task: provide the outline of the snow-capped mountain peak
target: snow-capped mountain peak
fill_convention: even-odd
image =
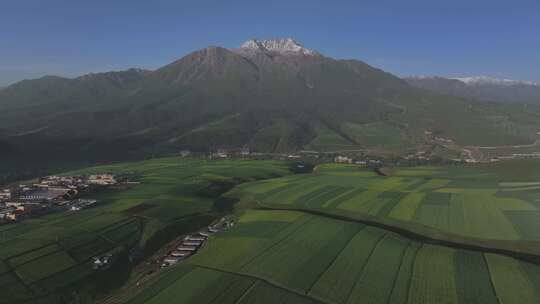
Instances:
[[[246,50],[254,50],[261,51],[276,52],[282,54],[289,54],[312,55],[319,55],[316,51],[306,48],[301,44],[295,40],[291,38],[280,38],[276,39],[261,40],[253,39],[247,41],[242,44],[240,48]]]
[[[539,84],[529,81],[512,80],[508,79],[502,79],[485,76],[474,76],[472,77],[454,77],[449,79],[458,80],[468,85],[489,85],[510,86],[523,85],[540,86]]]

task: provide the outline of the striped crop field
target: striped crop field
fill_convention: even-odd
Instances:
[[[385,230],[355,223],[292,211],[248,210],[239,215],[238,224],[229,230],[212,236],[206,246],[194,257],[163,275],[158,281],[133,297],[128,303],[146,303],[161,304],[174,299],[175,303],[193,303],[194,299],[199,303],[326,303],[417,304],[428,303],[485,304],[516,303],[511,300],[519,298],[521,303],[538,303],[538,291],[540,287],[540,266],[523,262],[507,256],[422,243]],[[247,235],[242,226],[250,227],[252,233]],[[275,229],[274,234],[266,232]],[[262,223],[256,226],[250,226],[255,223]]]
[[[529,277],[522,264],[518,261],[507,257],[490,254],[485,254],[490,274],[495,291],[501,303],[520,303],[529,304],[540,303],[539,286],[536,285],[537,282],[532,281]],[[536,268],[530,264],[529,267]]]
[[[350,165],[318,165],[316,172],[301,179],[296,179],[288,185],[284,185],[290,177],[278,178],[265,181],[264,186],[256,182],[251,189],[249,183],[245,184],[233,194],[241,200],[250,201],[250,196],[256,195],[264,205],[269,207],[282,205],[288,208],[311,209],[321,212],[374,217],[398,223],[418,224],[419,230],[425,225],[447,233],[482,239],[540,241],[537,225],[540,221],[540,189],[518,190],[537,186],[538,181],[513,181],[516,177],[494,165],[461,167],[421,167],[396,169],[392,176],[385,177],[374,174],[369,169]],[[537,161],[529,170],[540,169]],[[277,188],[270,187],[273,182]],[[509,188],[517,191],[508,192]]]
[[[5,291],[0,303],[60,303],[80,292],[77,297],[90,299],[97,293],[107,292],[110,287],[120,285],[126,281],[133,266],[129,261],[129,254],[132,249],[150,254],[171,239],[209,224],[220,214],[215,201],[221,193],[213,194],[214,185],[222,183],[232,186],[242,180],[255,180],[279,176],[292,175],[285,163],[270,161],[223,161],[217,162],[174,157],[144,161],[92,167],[64,174],[73,175],[109,172],[117,175],[128,174],[131,180],[141,183],[126,189],[109,189],[85,194],[100,201],[97,206],[76,212],[57,212],[15,223],[0,225],[0,287]],[[93,267],[93,258],[112,253],[114,263],[118,266],[110,271],[97,271]],[[274,187],[260,187],[266,191],[272,191]],[[277,186],[290,186],[286,183]]]
[[[463,303],[480,304],[497,303],[497,296],[490,276],[490,272],[483,253],[458,250],[454,256],[456,288],[458,292],[459,302]]]
[[[421,203],[426,195],[426,193],[420,192],[412,192],[406,194],[397,204],[392,210],[389,215],[389,217],[405,221],[409,221],[413,219]]]
[[[294,171],[294,164],[278,161],[240,160],[211,160],[174,157],[88,168],[70,174],[109,172],[131,176],[141,184],[121,190],[109,189],[95,193],[101,205],[69,214],[55,213],[13,224],[0,225],[0,286],[5,292],[0,303],[94,303],[165,304],[171,303],[232,304],[278,303],[323,304],[487,304],[540,303],[540,179],[540,161],[515,162],[523,174],[516,173],[511,163],[458,166],[394,167],[387,176],[381,176],[371,169],[350,164],[318,164],[311,173]],[[210,235],[194,255],[168,267],[159,267],[176,240],[206,228]],[[106,254],[113,254],[112,267],[102,270],[92,267],[95,258]],[[228,223],[213,233],[206,227],[226,218]]]
[[[443,303],[448,304],[459,303],[459,301],[455,278],[455,265],[454,260],[455,250],[438,246],[424,245],[418,252],[416,258],[413,273],[411,279],[408,299],[408,303],[415,304]]]
[[[318,279],[309,293],[317,297],[324,298],[340,303],[346,303],[355,286],[356,282],[366,266],[377,245],[385,237],[385,232],[380,230],[369,227],[365,227],[357,233],[343,249],[324,273]]]
[[[393,283],[395,282],[401,265],[402,260],[408,245],[408,241],[393,235],[387,235],[376,245],[368,262],[357,279],[346,303],[356,303],[360,302],[371,303],[387,303],[390,299],[393,292],[400,292]]]

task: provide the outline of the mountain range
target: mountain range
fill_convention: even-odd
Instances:
[[[432,91],[437,93],[496,102],[511,103],[515,103],[540,104],[540,84],[528,81],[521,81],[505,79],[500,79],[484,76],[468,77],[448,78],[435,76],[431,77],[408,77],[404,79],[409,83],[414,86]]]
[[[181,148],[196,151],[244,147],[263,152],[291,152],[305,149],[323,151],[366,149],[399,153],[425,145],[424,135],[426,131],[465,145],[498,145],[528,143],[535,140],[540,126],[540,111],[533,106],[510,105],[472,99],[468,95],[443,92],[427,87],[412,79],[402,79],[358,60],[340,60],[328,57],[290,38],[263,40],[252,39],[233,49],[212,46],[192,52],[176,61],[153,71],[139,69],[91,74],[71,79],[53,76],[22,81],[0,90],[0,146],[3,154],[36,159],[110,160],[178,152]],[[459,86],[459,80],[447,80]]]

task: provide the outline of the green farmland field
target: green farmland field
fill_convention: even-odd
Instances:
[[[425,244],[405,238],[394,233],[360,224],[290,211],[248,211],[239,215],[239,224],[230,230],[212,236],[202,251],[173,270],[132,298],[128,303],[167,303],[173,299],[177,303],[375,303],[405,303],[409,304],[428,303],[517,303],[509,300],[498,302],[520,292],[520,303],[537,303],[540,299],[540,286],[537,279],[540,274],[540,266],[499,255]],[[252,225],[247,232],[242,226],[260,221],[260,225]]]
[[[125,189],[103,190],[89,195],[100,200],[99,206],[75,213],[57,213],[15,224],[0,226],[0,286],[9,291],[0,303],[61,303],[78,298],[81,303],[127,303],[131,304],[206,303],[319,303],[326,304],[359,303],[421,304],[442,303],[487,304],[540,303],[540,256],[533,255],[540,246],[540,162],[530,161],[471,166],[395,168],[391,176],[383,177],[368,169],[352,165],[325,164],[317,166],[312,173],[292,174],[285,162],[228,160],[214,161],[173,158],[95,167],[65,174],[103,172],[127,175],[141,184]],[[134,285],[139,278],[129,277],[132,267],[127,258],[129,250],[137,247],[146,257],[177,236],[197,230],[225,214],[237,220],[232,228],[212,235],[201,250],[187,260],[160,272],[142,286]],[[116,259],[110,270],[96,271],[92,269],[92,257],[112,252]],[[130,292],[126,294],[119,288],[123,283]],[[532,257],[517,253],[532,253]]]
[[[206,161],[177,158],[166,158],[140,162],[94,167],[65,174],[89,174],[95,172],[108,172],[116,174],[125,174],[140,184],[127,189],[110,189],[88,194],[88,196],[100,200],[99,206],[73,213],[69,212],[55,213],[13,224],[0,225],[0,287],[11,290],[15,293],[0,297],[0,303],[16,303],[20,302],[51,303],[61,302],[63,297],[82,287],[84,293],[92,297],[108,291],[108,287],[101,283],[105,277],[119,285],[128,278],[130,265],[119,261],[115,265],[129,265],[102,271],[92,270],[92,257],[112,252],[114,259],[127,260],[127,252],[136,246],[145,254],[150,254],[168,240],[180,234],[192,231],[208,224],[221,214],[220,207],[215,204],[220,194],[239,182],[285,175],[290,174],[285,164],[271,161]]]
[[[525,164],[516,161],[515,168],[523,172],[522,176],[504,171],[513,169],[506,164],[484,165],[465,167],[431,167],[397,168],[391,177],[381,177],[370,170],[348,165],[321,165],[316,168],[315,173],[299,179],[289,177],[267,180],[253,185],[245,184],[233,191],[233,195],[247,201],[270,207],[278,207],[312,209],[329,213],[342,213],[362,215],[431,227],[441,231],[474,238],[504,240],[527,240],[540,241],[540,189],[536,186],[540,181],[540,174],[535,175],[531,171],[540,171],[540,163],[531,161],[530,166],[525,170]],[[273,184],[279,185],[281,191],[271,191]]]
[[[366,216],[375,221],[379,219],[401,227],[400,222],[418,232],[425,227],[446,233],[486,240],[523,241],[536,242],[535,233],[540,198],[535,191],[503,191],[534,186],[529,179],[537,176],[529,172],[521,177],[495,166],[461,167],[424,167],[395,169],[394,176],[382,177],[369,170],[350,165],[319,165],[311,174],[293,175],[241,184],[225,195],[239,200],[238,223],[234,228],[212,237],[202,251],[178,267],[199,270],[213,278],[211,292],[205,287],[187,288],[189,299],[165,291],[146,294],[152,290],[161,290],[161,282],[189,286],[184,276],[166,275],[155,283],[146,287],[141,295],[135,295],[129,303],[166,303],[172,299],[179,303],[399,303],[407,304],[438,303],[514,303],[511,299],[519,292],[520,303],[538,303],[540,299],[540,266],[498,254],[430,244],[352,220],[344,221],[334,216],[346,215],[351,218]],[[534,162],[529,164],[529,171],[540,166]],[[202,285],[208,284],[206,279],[201,279]],[[518,168],[526,166],[517,162]]]

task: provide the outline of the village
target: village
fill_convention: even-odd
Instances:
[[[16,185],[0,190],[0,223],[18,222],[25,219],[35,217],[53,212],[58,212],[62,211],[75,212],[93,206],[98,203],[96,199],[81,198],[81,194],[97,187],[106,187],[116,185],[118,182],[114,176],[110,174],[94,174],[86,176],[49,176],[38,179],[36,183]]]
[[[511,153],[505,153],[494,148],[511,148],[516,149],[540,145],[540,141],[530,145],[505,147],[466,147],[458,145],[452,139],[434,135],[433,130],[424,130],[424,145],[420,148],[406,149],[402,151],[392,151],[381,149],[354,149],[335,151],[302,150],[288,153],[265,153],[253,151],[247,147],[235,148],[219,148],[206,152],[195,152],[188,150],[181,150],[177,155],[183,157],[198,157],[210,159],[271,159],[285,161],[310,161],[318,163],[327,163],[331,162],[357,165],[361,167],[397,166],[440,165],[461,164],[491,163],[509,159],[540,158],[540,152],[522,153],[515,152]],[[435,153],[437,149],[449,152],[444,157]],[[491,149],[493,153],[486,153]]]
[[[467,164],[487,161],[480,161],[474,158],[466,151],[462,153],[462,157],[451,159],[442,159],[437,157],[433,157],[429,151],[416,151],[402,155],[384,154],[379,155],[371,153],[366,149],[354,150],[332,151],[321,152],[321,151],[302,150],[292,153],[263,153],[251,151],[247,148],[235,149],[227,149],[223,148],[207,153],[202,153],[192,152],[188,150],[182,150],[178,155],[182,157],[198,157],[212,159],[270,159],[284,161],[306,161],[318,163],[332,163],[353,164],[362,167],[372,168],[384,165],[401,166],[434,165],[432,164]],[[499,161],[495,156],[486,162],[492,162]]]

